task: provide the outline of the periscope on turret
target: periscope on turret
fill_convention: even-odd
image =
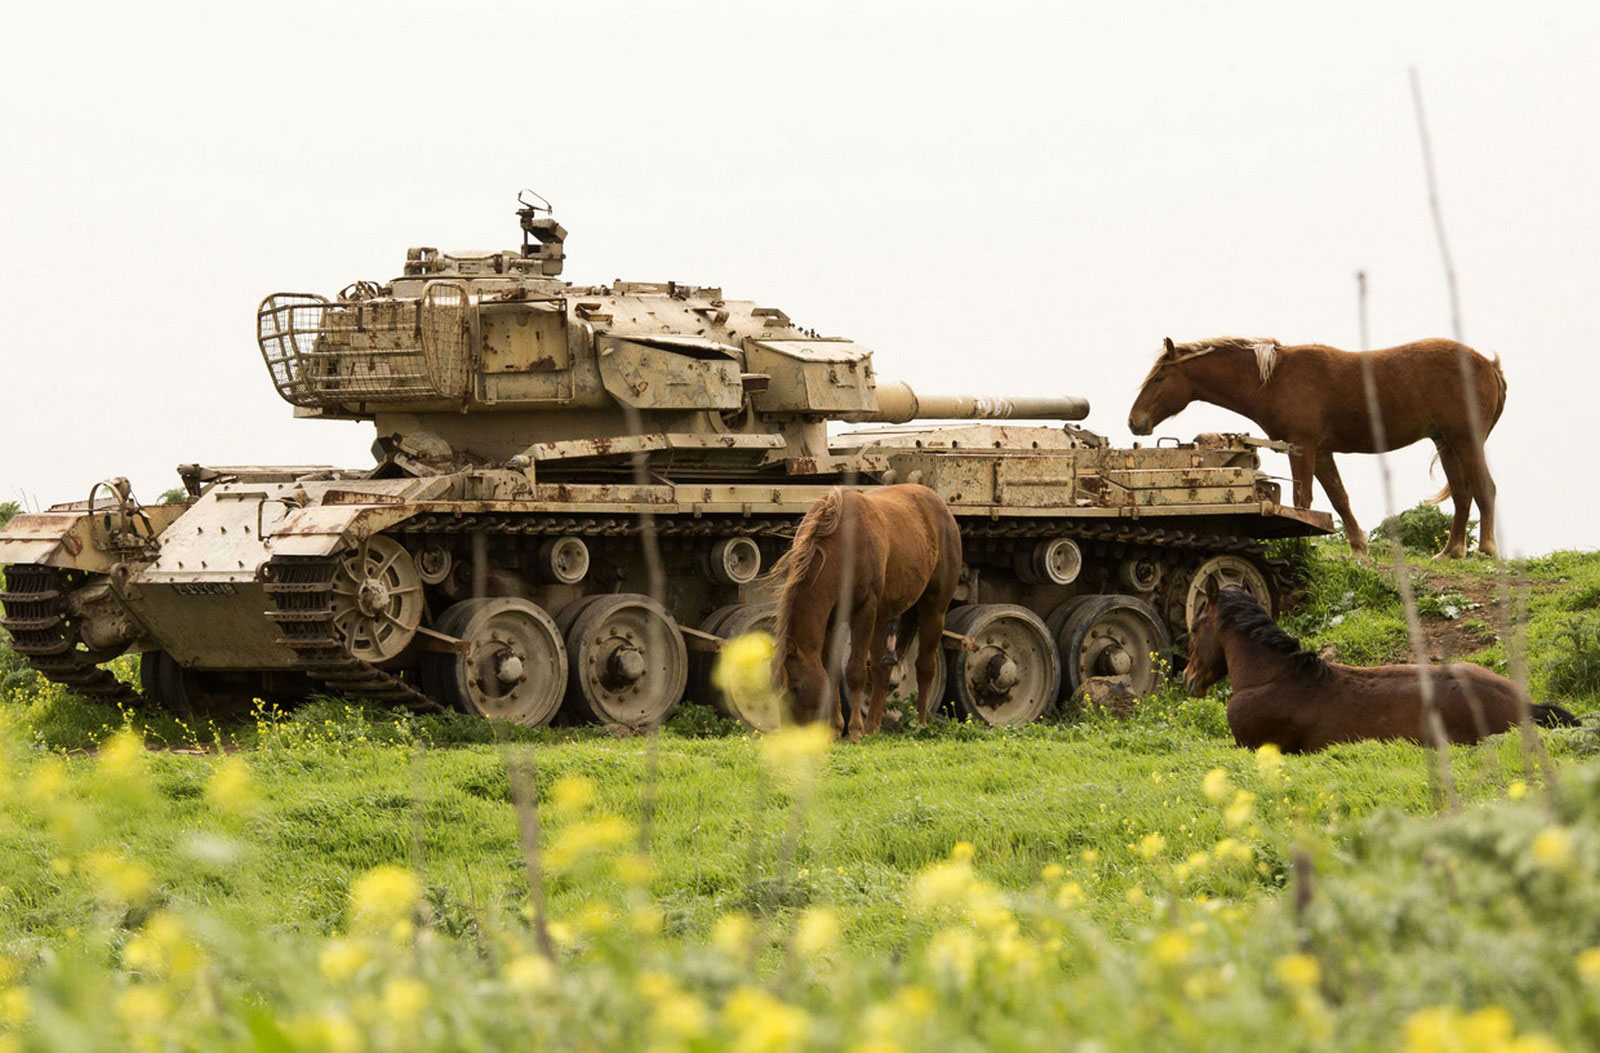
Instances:
[[[916,481],[938,492],[961,523],[967,563],[950,624],[961,627],[942,665],[941,699],[989,723],[1023,722],[1082,690],[1147,692],[1207,581],[1226,581],[1275,602],[1282,573],[1262,551],[1263,539],[1328,531],[1327,516],[1282,506],[1278,485],[1259,470],[1259,439],[1214,435],[1148,448],[1119,449],[1081,426],[1090,404],[1077,396],[929,394],[878,376],[872,350],[800,325],[779,309],[682,281],[575,284],[564,279],[566,233],[540,198],[521,199],[521,248],[481,254],[411,248],[397,278],[353,283],[336,296],[283,292],[265,297],[257,313],[257,343],[272,384],[298,417],[371,421],[375,463],[362,467],[184,465],[186,503],[148,508],[124,484],[96,486],[89,500],[16,517],[0,536],[6,626],[17,650],[47,677],[101,696],[128,693],[187,713],[222,712],[264,696],[291,698],[316,690],[422,708],[456,708],[531,724],[567,716],[633,726],[658,725],[684,697],[723,704],[758,728],[772,719],[720,699],[708,671],[723,640],[771,624],[770,596],[759,572],[781,554],[800,514],[831,487]],[[130,650],[144,656],[138,691],[119,684],[99,664]],[[1027,674],[1002,683],[985,678],[1000,655]]]

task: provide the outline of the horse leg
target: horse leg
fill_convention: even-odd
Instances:
[[[879,617],[872,636],[872,650],[869,658],[871,699],[866,711],[865,734],[875,734],[880,728],[884,713],[890,673],[894,661],[887,642],[894,619]]]
[[[1315,466],[1316,479],[1321,483],[1346,530],[1352,555],[1359,558],[1368,555],[1367,537],[1356,521],[1331,452],[1323,451],[1317,455]]]
[[[1489,472],[1483,447],[1479,445],[1467,452],[1463,459],[1465,469],[1469,479],[1473,496],[1478,506],[1480,518],[1478,551],[1498,559],[1497,545],[1495,538],[1495,514],[1496,486]]]
[[[840,715],[836,721],[836,727],[853,741],[859,741],[863,730],[867,685],[871,676],[874,636],[877,619],[875,602],[867,602],[856,608],[851,617],[851,648],[845,671],[846,685],[849,697],[849,713]]]
[[[943,660],[942,647],[945,610],[948,600],[944,596],[932,594],[919,601],[917,655],[915,665],[917,680],[917,708],[920,725],[927,726],[929,708],[935,700],[930,697],[937,663]]]
[[[1466,530],[1473,500],[1473,493],[1463,464],[1453,447],[1448,446],[1441,440],[1436,440],[1440,463],[1445,473],[1450,490],[1454,511],[1450,532],[1443,549],[1434,557],[1437,561],[1464,558],[1466,550]]]
[[[1310,509],[1313,497],[1313,481],[1318,458],[1318,452],[1315,446],[1295,444],[1289,455],[1292,479],[1293,501],[1296,508]]]

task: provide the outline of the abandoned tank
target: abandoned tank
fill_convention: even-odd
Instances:
[[[92,696],[131,695],[192,715],[246,707],[251,699],[321,692],[429,709],[449,707],[536,725],[558,717],[646,727],[661,722],[685,696],[719,702],[757,727],[774,718],[719,697],[708,671],[723,640],[772,623],[770,586],[761,575],[785,549],[801,513],[829,488],[919,481],[941,494],[962,527],[966,568],[948,623],[942,695],[962,712],[993,723],[1027,722],[1098,677],[1138,694],[1156,685],[1160,664],[1208,579],[1246,587],[1272,608],[1284,585],[1262,539],[1328,532],[1327,516],[1281,505],[1279,486],[1260,471],[1259,440],[1230,434],[1124,449],[1075,424],[1090,412],[1084,398],[930,396],[878,375],[871,350],[797,325],[783,311],[678,281],[573,285],[561,279],[566,233],[543,203],[522,198],[520,249],[478,255],[409,249],[401,275],[385,283],[355,282],[336,296],[273,294],[258,309],[258,344],[273,384],[298,417],[373,421],[375,464],[361,468],[181,465],[186,501],[144,506],[121,479],[94,485],[86,500],[15,517],[0,535],[5,627],[18,651],[44,676]],[[138,693],[101,666],[128,651],[143,655]]]

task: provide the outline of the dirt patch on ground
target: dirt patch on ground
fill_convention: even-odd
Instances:
[[[1509,624],[1506,589],[1534,591],[1550,587],[1553,583],[1517,576],[1502,579],[1452,573],[1446,570],[1429,570],[1424,579],[1416,582],[1427,660],[1431,662],[1455,661],[1494,645]],[[1407,662],[1421,660],[1408,648]]]

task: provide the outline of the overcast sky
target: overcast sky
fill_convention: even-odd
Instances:
[[[1381,346],[1450,332],[1446,291],[1429,217],[1406,68],[1417,65],[1425,89],[1469,344],[1504,358],[1509,404],[1489,443],[1507,554],[1600,545],[1595,299],[1600,288],[1600,5],[1397,5],[1204,4],[580,4],[30,4],[8,7],[0,57],[0,287],[7,405],[0,499],[76,500],[98,479],[122,473],[153,500],[181,462],[369,464],[370,425],[296,421],[272,390],[252,338],[257,301],[280,288],[333,293],[353,279],[395,276],[407,245],[493,249],[516,244],[514,192],[530,185],[551,199],[568,231],[568,276],[579,281],[680,279],[784,308],[798,323],[874,347],[879,372],[928,391],[1075,393],[1091,399],[1090,426],[1125,444],[1128,406],[1161,341],[1235,333],[1356,346],[1355,271],[1370,273],[1372,341]],[[1358,516],[1370,527],[1385,511],[1375,459],[1340,459]],[[1421,445],[1393,457],[1397,502],[1407,507],[1436,489]],[[1197,405],[1159,429],[1173,435],[1246,428],[1243,418]]]

